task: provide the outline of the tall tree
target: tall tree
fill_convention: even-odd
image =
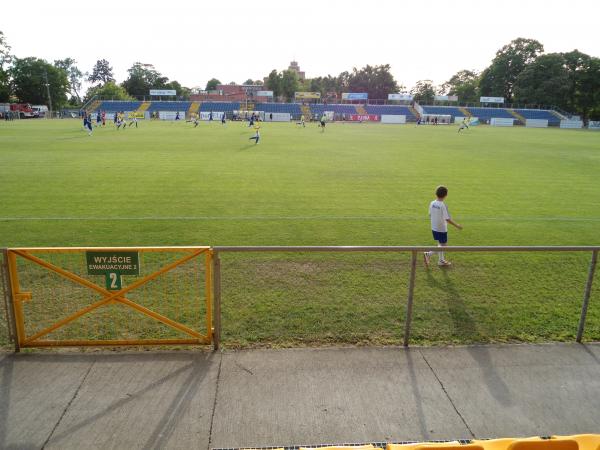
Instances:
[[[420,103],[427,104],[432,104],[435,96],[437,92],[437,89],[432,80],[419,80],[410,92],[413,96],[415,101]]]
[[[270,72],[268,76],[266,85],[267,89],[273,91],[274,98],[277,98],[281,96],[282,88],[282,79],[281,74],[274,69]]]
[[[476,71],[466,70],[461,70],[451,77],[447,82],[442,85],[442,92],[445,94],[458,96],[460,102],[479,102],[479,76]]]
[[[102,85],[97,85],[90,88],[86,93],[84,99],[85,103],[96,95],[104,99],[115,100],[133,100],[133,97],[127,94],[126,90],[122,86],[118,85],[113,81],[110,81]]]
[[[480,91],[482,96],[497,96],[504,97],[507,102],[512,102],[513,98],[513,88],[517,78],[527,65],[531,63],[542,53],[544,49],[542,44],[536,40],[521,38],[517,38],[497,51],[496,55],[489,67],[485,69],[481,76],[480,85]]]
[[[76,98],[79,103],[81,103],[81,98],[80,93],[82,85],[83,74],[80,69],[76,65],[76,61],[71,58],[67,58],[60,60],[54,60],[54,66],[65,71],[67,74],[69,82],[71,96]]]
[[[92,83],[99,83],[103,84],[111,81],[115,81],[113,75],[113,70],[108,61],[104,59],[99,59],[95,64],[93,68],[91,73],[88,78],[88,81]]]
[[[559,107],[564,109],[569,108],[569,95],[571,91],[571,82],[566,64],[565,56],[559,53],[552,53],[540,56],[523,70],[517,78],[514,85],[514,98],[516,102],[528,104],[535,104]]]
[[[8,44],[4,35],[2,31],[0,31],[0,102],[8,102],[11,92],[9,78],[9,74],[8,67],[12,60],[12,56],[10,52],[11,48]]]
[[[122,84],[130,96],[140,96],[149,95],[149,89],[163,89],[168,82],[168,78],[159,73],[152,64],[144,64],[137,62],[128,70],[129,76]]]
[[[164,89],[171,89],[176,91],[178,99],[183,100],[189,100],[189,97],[191,93],[191,89],[187,87],[182,86],[178,81],[174,80],[170,81],[164,85]]]
[[[216,90],[217,86],[222,84],[218,79],[214,78],[212,78],[207,82],[206,89],[207,91]]]
[[[354,68],[351,74],[349,74],[347,81],[347,87],[350,92],[367,92],[370,99],[387,99],[388,94],[398,92],[400,88],[391,73],[389,64],[374,66],[367,65],[359,70]]]
[[[53,108],[58,109],[66,103],[69,89],[69,82],[65,71],[56,67],[44,60],[32,57],[26,58],[15,58],[14,63],[11,68],[10,71],[14,93],[20,101],[35,104],[49,104],[48,91],[49,90],[52,102]]]
[[[285,100],[291,101],[294,97],[296,92],[299,88],[299,82],[297,72],[289,70],[282,71],[281,80],[281,94],[287,99]]]
[[[575,103],[577,107],[577,111],[581,113],[583,121],[587,123],[593,113],[595,119],[600,111],[600,58],[594,57],[589,57],[583,62],[581,71],[575,77],[575,84],[576,88]]]

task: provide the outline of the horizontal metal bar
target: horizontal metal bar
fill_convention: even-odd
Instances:
[[[216,246],[211,248],[215,252],[413,252],[438,251],[441,249],[436,246]],[[581,252],[600,251],[600,246],[445,246],[443,252]]]
[[[7,250],[46,253],[76,253],[84,251],[129,251],[152,252],[184,252],[188,251],[192,252],[201,249],[210,249],[210,246],[176,246],[174,247],[44,247],[10,248]]]
[[[209,340],[205,337],[195,339],[142,339],[120,340],[43,340],[28,342],[21,347],[33,348],[38,347],[74,347],[97,346],[122,346],[131,345],[135,346],[140,345],[189,345],[208,344]]]

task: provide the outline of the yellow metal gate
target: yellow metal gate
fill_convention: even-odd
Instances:
[[[212,342],[212,312],[211,308],[212,268],[212,250],[208,247],[120,247],[116,248],[15,248],[7,250],[9,279],[18,347],[91,346],[208,344]]]

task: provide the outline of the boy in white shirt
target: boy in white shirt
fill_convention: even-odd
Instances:
[[[431,225],[433,237],[438,243],[439,248],[447,245],[447,223],[451,224],[460,230],[462,226],[452,220],[447,207],[444,201],[448,193],[448,189],[444,186],[438,186],[436,190],[436,195],[437,199],[431,202],[429,208],[429,213],[431,220]],[[443,251],[437,252],[439,257],[438,266],[445,267],[452,265],[449,261],[445,260],[445,256]],[[432,256],[434,252],[430,251],[431,252],[424,252],[424,262],[426,267],[428,267]]]

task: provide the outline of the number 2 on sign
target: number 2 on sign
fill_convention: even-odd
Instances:
[[[106,285],[108,290],[120,290],[122,287],[121,279],[121,275],[118,273],[111,272],[106,274]]]
[[[118,275],[115,273],[110,273],[110,280],[111,284],[110,285],[111,289],[117,289],[117,283]]]

